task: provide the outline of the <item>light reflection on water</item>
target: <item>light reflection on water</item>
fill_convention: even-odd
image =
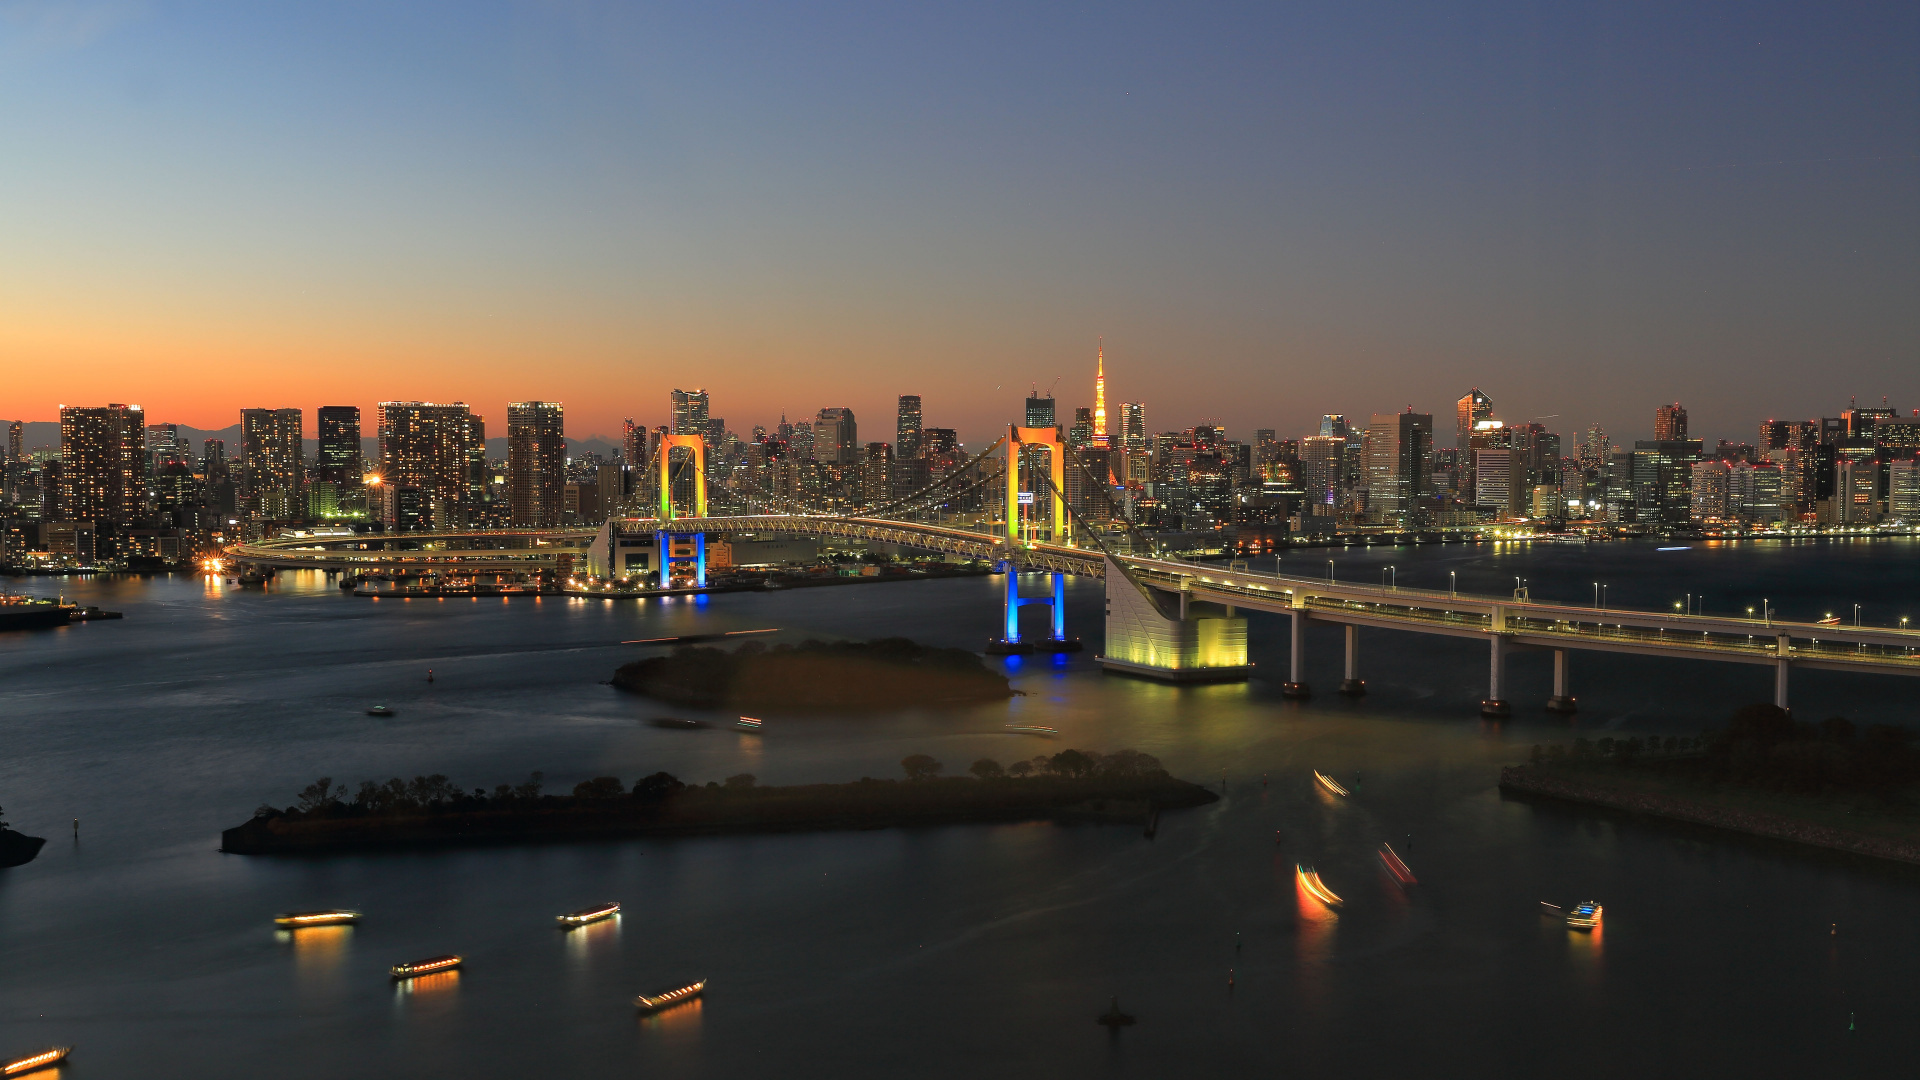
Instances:
[[[411,998],[431,1001],[448,999],[459,989],[462,972],[457,969],[449,971],[437,972],[406,979],[395,980],[395,997],[398,1002]]]
[[[331,974],[336,971],[347,957],[355,928],[350,925],[329,925],[276,931],[276,937],[291,944],[295,957],[297,970],[308,976]]]
[[[642,1030],[677,1036],[697,1035],[701,1029],[704,1007],[704,996],[694,998],[666,1009],[653,1012],[642,1012],[639,1016],[639,1026]]]
[[[621,930],[621,914],[617,913],[609,917],[565,930],[566,950],[569,960],[576,964],[583,964],[593,956],[617,948]]]

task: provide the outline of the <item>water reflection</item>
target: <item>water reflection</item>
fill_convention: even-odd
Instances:
[[[291,945],[294,951],[297,969],[304,974],[321,974],[336,971],[346,955],[354,930],[352,925],[328,925],[275,931],[276,938]]]
[[[456,969],[398,980],[395,985],[396,1000],[414,999],[439,1000],[450,998],[460,985],[461,972]]]
[[[567,956],[573,963],[584,963],[590,955],[615,947],[619,939],[621,915],[617,913],[610,917],[569,929],[565,932]]]

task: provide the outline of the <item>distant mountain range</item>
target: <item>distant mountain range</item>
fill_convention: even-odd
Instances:
[[[200,429],[182,425],[178,430],[190,441],[197,459],[205,439],[218,439],[225,442],[229,458],[237,458],[240,442],[240,427],[237,423],[226,428],[214,430]],[[60,435],[58,422],[28,422],[23,431],[26,452],[42,447],[58,448]],[[603,457],[612,457],[620,448],[620,440],[600,435],[593,435],[580,439],[568,438],[569,455],[599,454]],[[502,436],[487,439],[488,457],[505,458],[508,440]],[[378,451],[378,438],[363,437],[361,441],[363,457],[371,461]],[[304,439],[306,455],[311,458],[317,454],[317,440]]]

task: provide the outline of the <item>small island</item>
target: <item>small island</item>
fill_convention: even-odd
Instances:
[[[1886,859],[1920,864],[1920,752],[1913,747],[1914,731],[1879,724],[1860,731],[1847,719],[1834,716],[1817,724],[1795,721],[1784,709],[1756,703],[1736,711],[1725,726],[1694,738],[1577,739],[1571,746],[1533,747],[1530,763],[1501,769],[1502,792],[1592,805]]]
[[[982,758],[962,777],[943,777],[943,764],[922,753],[902,759],[903,780],[866,778],[843,783],[763,787],[748,773],[696,787],[660,771],[636,781],[630,791],[618,777],[599,777],[576,784],[571,795],[544,794],[541,773],[520,785],[465,792],[441,775],[365,783],[350,798],[346,787],[324,777],[300,792],[298,804],[283,809],[262,805],[249,822],[223,831],[221,851],[242,854],[303,854],[405,847],[927,826],[1048,820],[1127,824],[1153,828],[1160,811],[1204,805],[1219,797],[1207,788],[1171,777],[1153,756],[1126,749],[1111,754],[1068,750],[1007,766]]]
[[[860,642],[807,642],[770,647],[750,641],[732,650],[689,646],[623,665],[614,673],[613,686],[683,706],[709,708],[811,710],[968,705],[1007,699],[1015,694],[1007,679],[967,650],[926,647],[902,637]]]

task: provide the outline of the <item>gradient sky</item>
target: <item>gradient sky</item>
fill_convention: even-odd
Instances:
[[[1699,435],[1751,439],[1759,417],[1835,415],[1849,397],[1920,407],[1920,5],[1443,5],[793,4],[0,2],[0,416],[53,420],[58,403],[138,402],[153,419],[224,428],[240,409],[417,398],[469,401],[503,429],[507,399],[562,400],[574,437],[616,431],[622,415],[662,423],[670,387],[703,385],[735,431],[836,404],[855,408],[865,438],[890,437],[894,394],[922,393],[928,422],[977,441],[1015,415],[1028,384],[1062,378],[1061,409],[1090,403],[1095,337],[1107,341],[1110,401],[1145,400],[1155,430],[1209,420],[1302,435],[1321,412],[1446,411],[1470,384],[1492,394],[1500,417],[1649,438],[1655,404],[1683,400]]]

